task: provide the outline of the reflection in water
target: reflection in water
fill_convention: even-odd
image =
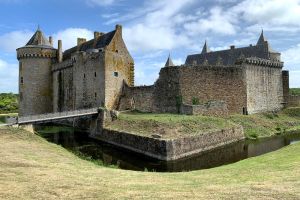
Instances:
[[[115,146],[89,138],[87,133],[70,131],[65,132],[42,134],[50,141],[59,144],[70,150],[77,151],[86,156],[96,160],[102,160],[105,165],[118,165],[118,167],[122,169],[142,171],[146,170],[150,171],[165,172],[177,172],[204,169],[215,167],[236,162],[243,159],[260,155],[277,150],[285,146],[300,140],[300,134],[289,136],[281,136],[253,141],[249,141],[245,140],[206,152],[198,154],[194,156],[174,161],[167,162],[153,159],[146,156],[130,152],[126,150],[117,148]]]

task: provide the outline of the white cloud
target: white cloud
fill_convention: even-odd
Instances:
[[[122,19],[129,19],[134,18],[135,23],[130,24],[124,28],[124,38],[126,42],[129,49],[133,51],[140,51],[144,52],[156,50],[168,50],[184,46],[188,46],[190,42],[189,38],[179,30],[178,26],[187,20],[185,15],[180,13],[188,6],[195,2],[195,0],[174,0],[171,4],[169,0],[156,1],[152,0],[144,5],[145,9],[141,8],[135,13],[131,13],[131,15],[126,16]]]
[[[289,74],[290,88],[300,88],[300,71],[290,71]]]
[[[300,0],[263,0],[265,1],[257,0],[246,0],[229,9],[228,8],[228,12],[233,12],[238,17],[242,20],[252,23],[261,25],[262,27],[266,27],[269,29],[281,29],[281,31],[292,31],[296,28],[300,28],[300,20],[299,22],[300,14]]]
[[[14,63],[9,63],[1,59],[0,60],[0,91],[3,92],[12,92],[17,93],[18,89],[18,85],[17,87],[18,81],[18,64]]]
[[[93,38],[93,32],[87,29],[81,28],[67,28],[67,29],[56,32],[58,33],[53,34],[53,37],[55,41],[60,40],[62,40],[62,45],[64,50],[65,50],[77,45],[77,38],[85,38],[88,40],[89,40]],[[57,43],[55,43],[54,46],[57,47]]]
[[[115,0],[86,0],[86,3],[91,6],[108,6],[113,4],[117,1]]]
[[[285,69],[290,70],[289,75],[290,73],[290,87],[300,87],[300,48],[300,44],[290,48],[283,52],[282,53],[282,59],[285,63]]]
[[[29,40],[33,34],[34,33],[28,30],[17,30],[19,31],[15,31],[7,33],[6,33],[0,36],[0,49],[1,49],[7,52],[15,52],[17,48],[21,47],[26,45],[26,44]]]
[[[138,24],[128,28],[124,28],[124,37],[129,50],[134,51],[140,51],[144,52],[156,50],[169,50],[180,46],[184,46],[189,44],[189,39],[183,35],[177,35],[175,31],[169,27],[160,27],[152,28],[145,24]]]
[[[282,59],[285,63],[285,66],[288,68],[286,69],[300,71],[300,44],[299,44],[295,46],[290,48],[285,51],[282,52]],[[300,83],[300,78],[299,81]]]
[[[196,21],[193,21],[184,25],[184,27],[189,34],[193,35],[202,34],[202,35],[211,32],[224,35],[232,35],[236,33],[236,28],[234,24],[235,21],[233,17],[223,11],[221,7],[215,7],[210,10],[210,11],[208,16],[203,16]]]

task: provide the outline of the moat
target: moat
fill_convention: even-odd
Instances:
[[[265,154],[266,153],[271,152],[300,141],[300,133],[283,136],[277,136],[256,140],[244,140],[212,150],[179,160],[173,161],[162,161],[150,158],[146,156],[134,153],[94,139],[89,138],[87,133],[76,131],[71,131],[67,130],[54,133],[49,133],[51,132],[40,134],[49,141],[60,145],[78,155],[79,154],[83,157],[87,158],[90,160],[97,160],[107,166],[112,165],[125,170],[145,171],[166,172],[178,172],[205,169],[216,167],[236,162],[245,159]]]

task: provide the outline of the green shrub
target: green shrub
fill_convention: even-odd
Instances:
[[[287,128],[283,126],[278,126],[274,129],[278,132],[274,133],[277,135],[282,135],[286,133],[286,130]]]
[[[254,130],[249,130],[248,133],[248,138],[251,139],[258,139],[258,135],[260,135]]]
[[[290,94],[293,95],[300,95],[300,88],[290,88]]]
[[[192,104],[195,105],[199,105],[200,103],[199,98],[195,97],[193,97],[192,100]]]
[[[18,96],[17,94],[9,93],[0,93],[0,113],[7,113],[18,112]]]

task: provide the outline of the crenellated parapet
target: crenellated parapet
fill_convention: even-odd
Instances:
[[[263,59],[255,57],[252,57],[248,58],[240,58],[236,60],[235,64],[239,65],[246,64],[254,65],[259,66],[263,66],[275,68],[282,68],[284,65],[284,63],[279,61],[275,61],[271,60]]]
[[[57,56],[57,50],[52,48],[48,48],[26,47],[22,47],[24,48],[19,48],[17,51],[17,59],[30,58],[56,58]]]

